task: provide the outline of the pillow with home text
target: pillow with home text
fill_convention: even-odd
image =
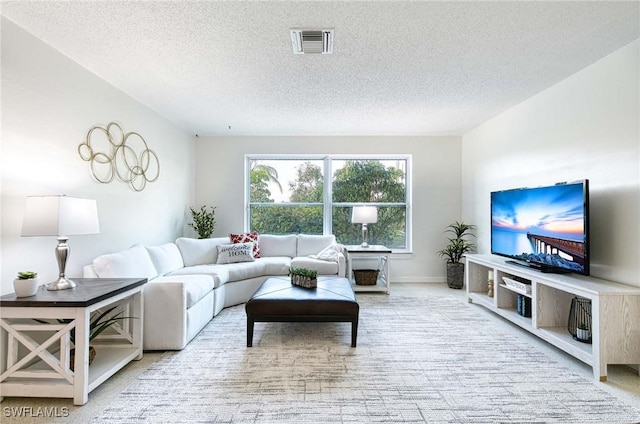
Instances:
[[[217,246],[218,255],[216,264],[226,264],[242,262],[249,262],[254,261],[253,248],[253,243],[249,242],[247,243],[225,244]]]

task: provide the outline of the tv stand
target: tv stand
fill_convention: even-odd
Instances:
[[[532,269],[521,263],[514,263],[496,255],[467,255],[465,278],[468,301],[480,305],[526,330],[591,366],[596,379],[607,381],[607,364],[625,364],[640,365],[640,334],[636,327],[640,319],[640,288],[579,275],[564,275],[544,273]],[[567,327],[572,298],[577,297],[591,300],[592,314],[591,331],[592,345],[574,340]],[[523,317],[516,312],[518,294],[531,298],[531,317]],[[502,277],[515,278],[532,284],[530,294],[505,285]],[[493,297],[488,296],[488,279],[489,271],[493,272],[494,288]]]

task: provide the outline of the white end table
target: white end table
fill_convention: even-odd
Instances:
[[[389,265],[390,261],[391,249],[381,245],[371,245],[366,248],[359,245],[346,245],[345,248],[348,253],[348,257],[347,276],[350,281],[355,292],[384,292],[389,295],[390,290]],[[366,260],[377,260],[377,268],[379,272],[378,279],[375,285],[356,285],[352,270],[363,269],[353,264],[361,260]]]
[[[123,279],[73,279],[78,286],[72,290],[48,291],[42,285],[34,296],[18,298],[13,293],[0,297],[2,312],[0,320],[2,343],[0,370],[0,391],[3,397],[36,397],[73,398],[74,405],[84,405],[88,400],[88,394],[132,360],[142,359],[143,353],[142,333],[143,321],[142,286],[148,281],[143,278]],[[122,316],[135,318],[120,321],[112,327],[111,335],[103,333],[91,342],[97,352],[94,363],[89,368],[89,326],[92,312],[105,309],[116,304],[123,312]],[[74,371],[70,370],[70,333],[73,329],[76,336]],[[36,319],[49,322],[48,324],[40,323]],[[58,319],[66,320],[59,324]]]

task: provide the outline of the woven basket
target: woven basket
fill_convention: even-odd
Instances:
[[[353,270],[355,280],[357,285],[375,285],[377,282],[379,271],[371,269],[362,269],[358,270]]]

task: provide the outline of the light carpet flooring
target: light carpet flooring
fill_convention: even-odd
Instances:
[[[246,348],[244,306],[227,309],[212,321],[186,349],[180,352],[146,353],[142,360],[132,363],[91,393],[87,404],[78,408],[67,399],[6,398],[2,403],[2,422],[38,423],[225,422],[243,423],[292,422],[447,422],[451,423],[526,422],[640,422],[640,379],[637,372],[623,366],[609,366],[609,381],[601,383],[594,380],[591,368],[478,306],[467,304],[465,293],[442,284],[395,284],[390,294],[359,294],[361,323],[357,349],[349,348],[350,325],[329,323],[257,323],[253,348]],[[39,417],[13,418],[9,412],[11,407],[52,408],[70,415],[56,419]]]

